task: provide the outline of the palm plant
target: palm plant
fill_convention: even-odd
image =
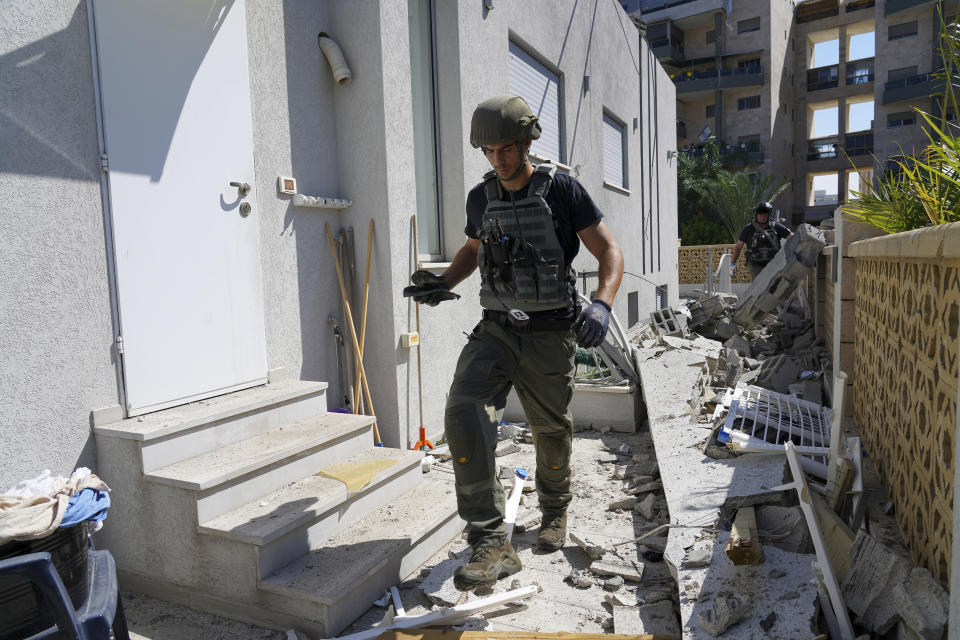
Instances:
[[[864,222],[888,233],[893,233],[917,228],[930,224],[936,225],[960,220],[960,142],[956,125],[950,122],[948,114],[958,115],[958,96],[960,92],[960,31],[955,23],[942,27],[940,37],[940,51],[944,66],[936,75],[942,80],[943,90],[934,96],[940,103],[940,114],[936,116],[917,109],[926,124],[924,131],[929,144],[915,157],[901,155],[891,158],[896,167],[877,178],[868,190],[852,192],[854,197],[843,209],[848,218]]]
[[[771,175],[762,175],[745,171],[733,172],[720,170],[715,179],[708,181],[704,194],[705,199],[717,214],[729,235],[730,242],[735,242],[742,228],[752,220],[755,206],[759,201],[772,201],[789,186],[789,180],[779,179]]]
[[[707,183],[716,177],[722,166],[717,146],[711,142],[705,145],[701,154],[679,153],[677,168],[679,233],[684,244],[712,244],[725,242],[724,231],[704,197]]]

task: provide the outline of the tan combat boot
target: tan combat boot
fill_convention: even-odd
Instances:
[[[541,525],[538,532],[537,543],[539,549],[549,552],[553,552],[562,548],[565,542],[566,536],[566,524],[567,518],[566,511],[558,513],[556,512],[544,512],[542,515]]]
[[[458,590],[467,591],[479,585],[490,583],[520,571],[522,567],[521,562],[509,541],[505,541],[501,546],[476,546],[473,551],[469,563],[456,569],[454,576],[454,585]]]

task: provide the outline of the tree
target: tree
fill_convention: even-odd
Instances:
[[[735,242],[742,228],[752,220],[756,203],[763,201],[772,201],[790,185],[787,179],[778,179],[770,175],[762,176],[758,173],[744,171],[734,172],[720,170],[715,178],[707,182],[704,194],[704,199],[714,211],[729,235],[729,242]]]
[[[678,195],[678,213],[679,235],[684,245],[705,244],[725,243],[725,233],[722,225],[704,198],[707,183],[714,178],[723,167],[716,145],[711,142],[696,154],[682,151],[678,157],[677,173]]]

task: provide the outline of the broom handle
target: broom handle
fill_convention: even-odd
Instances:
[[[417,350],[418,393],[420,428],[424,429],[423,412],[422,373],[422,339],[420,321],[420,303],[415,301],[416,328],[418,337]],[[414,246],[414,262],[415,270],[419,269],[418,227],[416,214],[412,215],[413,224]]]
[[[372,248],[372,239],[374,228],[374,222],[372,218],[369,225],[367,249],[362,312],[360,336],[359,342],[360,358],[363,358],[365,347],[365,336],[368,302],[370,271]],[[360,371],[358,368],[355,387],[360,387],[361,382]],[[358,413],[359,409],[358,403],[354,403],[354,413]]]
[[[357,356],[357,363],[368,408],[374,417],[373,428],[375,444],[380,444],[381,440],[375,416],[373,404],[370,396],[369,385],[366,377],[350,306],[346,296],[346,292],[342,272],[338,261],[335,258],[335,266],[341,295],[344,306],[347,323],[350,329],[350,333],[354,349]],[[329,222],[325,226],[328,239],[332,253],[336,256],[335,246]]]

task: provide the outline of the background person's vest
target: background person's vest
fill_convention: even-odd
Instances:
[[[478,257],[481,279],[480,302],[485,309],[501,311],[516,309],[532,312],[566,307],[572,305],[575,280],[572,269],[565,264],[563,249],[557,235],[557,225],[545,197],[551,187],[556,166],[544,163],[537,167],[529,183],[526,197],[515,201],[506,199],[494,171],[488,172],[484,177],[484,186],[487,202],[479,230],[480,246]]]
[[[779,250],[781,245],[779,237],[775,229],[772,225],[768,225],[768,229],[764,229],[754,221],[751,223],[754,228],[754,232],[747,250],[747,261],[761,264],[766,264],[770,262]]]

